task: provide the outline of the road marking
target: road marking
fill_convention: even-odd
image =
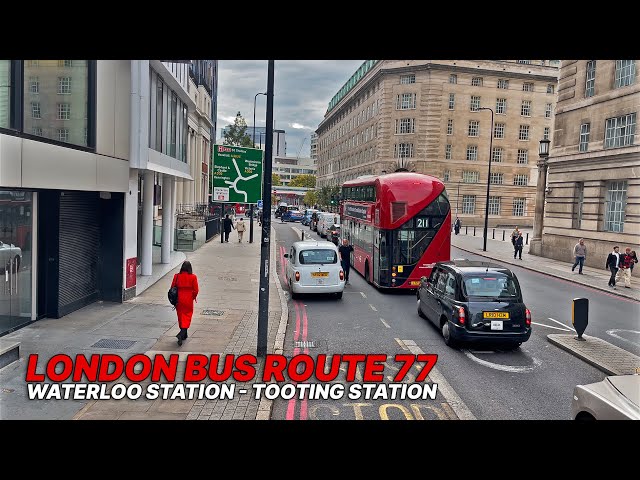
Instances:
[[[377,309],[371,304],[369,304],[369,305],[373,311],[377,311]]]
[[[514,366],[498,364],[481,359],[472,354],[469,350],[463,349],[461,351],[469,358],[475,362],[487,367],[497,370],[504,371],[512,373],[522,373],[529,372],[541,365],[541,361],[534,357],[532,359],[534,364],[529,366]]]
[[[401,348],[405,350],[409,350],[405,344],[404,345],[403,341],[398,338],[395,338],[395,340],[399,345]]]
[[[386,328],[390,328],[390,325],[382,318],[380,318],[380,320]]]
[[[437,383],[438,387],[438,392],[442,393],[449,405],[461,420],[475,420],[476,418],[446,379],[439,371],[435,365],[434,365],[428,376],[433,383]],[[404,340],[403,342],[414,355],[425,353],[411,340]]]
[[[532,324],[549,328],[556,329],[558,330],[571,332],[573,330],[571,330],[567,328],[561,328],[544,324],[539,323],[535,322],[531,322]]]
[[[620,336],[615,333],[620,332],[626,332],[640,334],[640,331],[629,330],[621,329],[610,329],[612,330],[607,330],[606,333],[613,337],[617,338],[623,341],[630,343],[639,347],[640,347],[640,344],[631,340],[629,340]]]
[[[553,321],[566,328],[568,328],[575,332],[575,329],[573,327],[566,325],[563,323],[550,317],[547,318],[552,321]]]
[[[362,296],[363,298],[367,298],[364,292],[359,292]]]

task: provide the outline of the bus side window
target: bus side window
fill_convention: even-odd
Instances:
[[[385,236],[383,232],[381,232],[379,233],[380,237],[380,257],[384,258],[385,256],[386,258],[386,240]]]

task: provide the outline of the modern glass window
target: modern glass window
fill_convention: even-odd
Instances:
[[[454,110],[455,104],[455,95],[454,93],[450,93],[449,96],[448,109],[450,110]]]
[[[497,83],[497,88],[500,89],[508,89],[509,87],[509,81],[506,79],[499,79]]]
[[[548,140],[550,139],[550,127],[544,127],[543,139]]]
[[[468,136],[471,137],[477,137],[479,134],[479,121],[475,120],[471,120],[469,121],[468,132]]]
[[[447,135],[452,135],[453,133],[453,119],[448,119],[447,128]]]
[[[549,103],[545,105],[545,118],[551,118],[552,114],[552,104]]]
[[[507,102],[506,98],[498,98],[496,101],[496,114],[506,114],[506,110]]]
[[[416,108],[416,93],[406,93],[402,94],[397,94],[396,109],[400,110],[403,109],[412,109]]]
[[[513,216],[524,216],[525,212],[526,198],[519,198],[517,197],[513,199]]]
[[[605,225],[604,229],[607,231],[619,232],[623,232],[623,229],[625,217],[626,201],[627,181],[617,180],[619,181],[610,181],[607,185],[607,194],[605,206]]]
[[[553,94],[555,89],[555,88],[553,84],[548,84],[547,87],[546,93],[549,94]]]
[[[518,149],[517,159],[517,163],[520,164],[527,164],[528,162],[528,150],[524,149]]]
[[[503,139],[505,136],[505,124],[503,123],[496,123],[494,127],[494,138],[497,139]]]
[[[415,132],[415,119],[411,118],[403,118],[396,121],[396,134],[411,134]]]
[[[29,82],[29,93],[32,94],[39,94],[39,88],[40,86],[38,77],[34,76],[35,77],[30,77]]]
[[[635,67],[635,60],[616,60],[615,69],[615,88],[627,86],[633,84],[635,81],[636,68]]]
[[[495,162],[500,163],[503,161],[503,157],[504,151],[502,147],[493,147],[492,156],[492,161]]]
[[[477,96],[471,96],[470,105],[470,110],[473,111],[478,111],[478,110],[480,107],[480,101],[481,97]]]
[[[467,145],[466,156],[466,160],[475,161],[477,160],[478,150],[478,149],[477,145],[469,145],[468,147]]]
[[[519,130],[519,140],[529,140],[529,125],[520,125]]]
[[[501,197],[497,196],[490,196],[489,199],[489,214],[492,215],[500,215],[500,209]]]
[[[634,144],[634,137],[636,126],[636,113],[625,115],[618,117],[606,119],[605,142],[604,148],[612,148],[630,145]]]
[[[457,84],[457,75],[455,74],[450,74],[449,79],[449,83],[452,84]]]
[[[483,78],[481,77],[473,77],[472,80],[472,86],[476,86],[479,87],[483,86]]]
[[[61,141],[62,142],[67,142],[69,138],[69,130],[66,128],[61,128],[63,129],[58,129],[58,133],[57,131],[58,136],[57,140]]]
[[[585,98],[592,97],[595,93],[595,85],[596,63],[595,59],[587,62],[586,67],[585,95]]]
[[[479,172],[475,171],[463,171],[462,180],[465,183],[478,183],[479,179]]]
[[[156,109],[155,114],[156,122],[155,149],[156,151],[161,152],[162,150],[162,135],[163,131],[162,127],[164,118],[163,113],[164,84],[160,77],[156,76],[157,80],[156,89]]]
[[[445,170],[443,174],[443,181],[448,182],[450,179],[450,170]]]
[[[394,158],[412,158],[414,155],[413,143],[400,143],[394,145]]]
[[[515,174],[513,178],[513,185],[516,186],[527,186],[528,184],[528,175],[526,174]]]
[[[590,133],[590,123],[585,123],[580,126],[579,149],[580,152],[587,152],[588,148]]]
[[[63,77],[58,77],[58,89],[57,93],[62,95],[66,95],[71,94],[71,77],[67,76]]]
[[[463,195],[462,202],[462,213],[465,214],[475,214],[476,196],[474,195]]]
[[[504,182],[504,175],[505,174],[501,173],[492,172],[490,176],[490,184],[498,185],[502,185]]]
[[[521,116],[524,116],[529,117],[531,114],[531,101],[529,100],[523,100],[521,106]]]
[[[533,92],[534,90],[534,84],[530,82],[525,82],[524,81],[522,90],[526,92]]]
[[[416,83],[416,81],[415,74],[411,74],[409,75],[401,75],[400,78],[400,83],[403,84],[412,84]]]

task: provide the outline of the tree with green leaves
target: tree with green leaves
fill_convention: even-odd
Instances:
[[[280,186],[283,184],[279,175],[275,173],[272,173],[272,186]]]
[[[305,205],[312,206],[317,204],[318,202],[318,195],[316,191],[314,190],[308,190],[305,194],[303,201]]]
[[[255,148],[250,136],[247,132],[247,126],[246,122],[239,111],[238,112],[233,125],[228,125],[224,134],[223,144],[225,145]]]
[[[289,183],[289,186],[294,187],[298,187],[315,188],[316,184],[316,179],[315,175],[308,174],[296,175]]]

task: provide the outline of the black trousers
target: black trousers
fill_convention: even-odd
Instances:
[[[225,235],[225,241],[228,242],[230,231],[226,231],[226,229],[224,233]]]
[[[619,269],[616,267],[612,265],[610,265],[611,277],[610,277],[608,285],[613,286],[615,286],[616,282],[615,278],[617,273]]]
[[[523,246],[515,246],[514,249],[515,249],[514,254],[514,259],[519,255],[520,260],[522,258],[522,254]]]
[[[349,279],[350,263],[348,262],[341,262],[342,267],[344,271],[345,279],[345,281],[348,281]]]

